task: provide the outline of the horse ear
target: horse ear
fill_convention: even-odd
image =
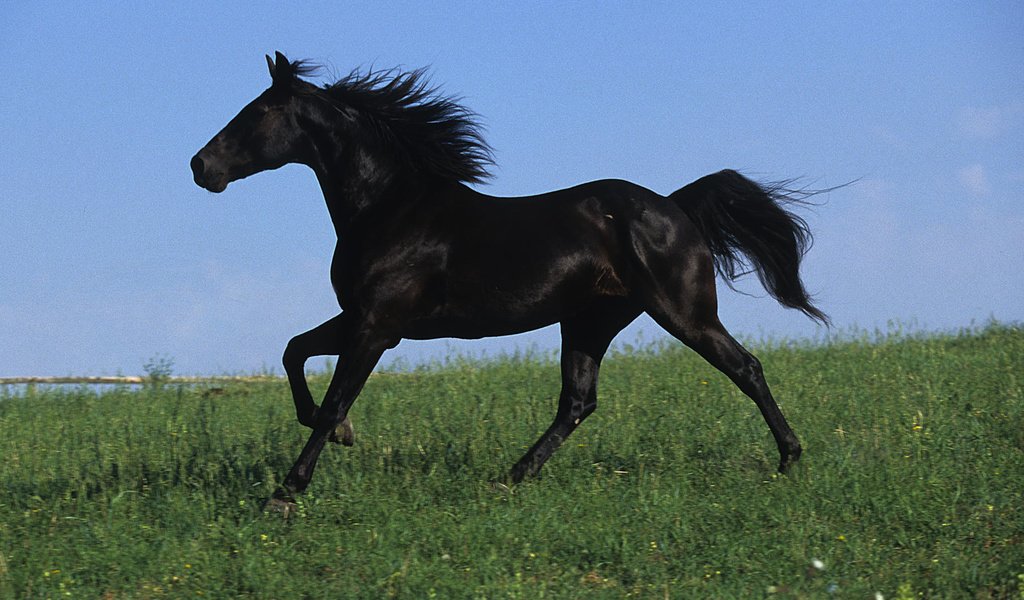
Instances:
[[[294,74],[293,66],[283,54],[279,51],[275,53],[275,58],[272,60],[268,54],[266,57],[268,66],[273,82],[273,86],[285,86],[290,85]]]

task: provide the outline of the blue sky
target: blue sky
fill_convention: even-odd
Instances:
[[[804,269],[806,282],[839,330],[882,327],[894,320],[922,329],[951,329],[987,320],[1024,321],[1024,5],[1018,2],[454,3],[306,3],[301,9],[268,3],[12,2],[0,22],[0,174],[0,375],[137,374],[152,356],[170,357],[179,373],[215,374],[277,369],[286,340],[337,313],[327,276],[334,235],[314,176],[296,165],[237,182],[217,196],[193,185],[187,161],[209,138],[269,83],[263,55],[275,51],[324,63],[328,79],[359,67],[430,66],[433,81],[481,115],[498,162],[492,181],[479,189],[495,195],[527,195],[603,177],[623,177],[665,194],[706,173],[731,166],[766,181],[804,176],[806,185],[822,187],[858,181],[823,198],[827,204],[805,215],[817,237]],[[752,279],[738,286],[753,298],[720,288],[722,321],[740,337],[813,338],[824,332],[800,314],[778,307]],[[533,334],[472,343],[404,342],[384,360],[423,361],[457,351],[492,354],[531,346],[556,348],[557,327]],[[657,337],[658,327],[642,319],[618,340]]]

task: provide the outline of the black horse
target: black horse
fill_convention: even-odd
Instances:
[[[774,299],[824,323],[828,318],[812,305],[799,276],[799,263],[811,239],[806,223],[782,207],[800,199],[779,186],[762,186],[730,170],[708,175],[665,197],[623,180],[601,180],[533,197],[490,198],[465,185],[485,179],[492,155],[471,112],[426,85],[422,71],[356,73],[321,88],[304,80],[316,68],[280,55],[267,59],[273,84],[248,105],[190,160],[196,184],[212,192],[222,192],[230,182],[290,163],[306,164],[318,177],[338,238],[330,274],[342,314],[290,340],[283,358],[299,421],[314,431],[269,506],[288,512],[294,495],[306,489],[326,440],[353,443],[348,411],[382,354],[402,339],[475,338],[512,334],[560,322],[562,386],[554,422],[508,473],[512,484],[536,473],[556,449],[597,406],[596,389],[600,362],[614,336],[643,312],[726,375],[757,404],[778,445],[782,472],[799,458],[802,449],[768,389],[759,361],[732,338],[717,318],[716,272],[731,282],[748,263]],[[320,408],[314,403],[302,370],[308,357],[337,354],[338,366]]]

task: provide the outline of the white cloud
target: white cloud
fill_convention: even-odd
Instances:
[[[958,177],[961,183],[972,196],[983,196],[987,195],[991,192],[991,188],[985,167],[979,164],[975,164],[963,168],[958,171]]]
[[[817,241],[806,261],[805,280],[816,294],[822,308],[831,315],[840,332],[844,326],[872,327],[893,320],[929,329],[955,328],[992,317],[1004,321],[1020,321],[1023,313],[1020,300],[1024,295],[1024,279],[1006,275],[1016,273],[1024,258],[1024,217],[1015,205],[1002,202],[1003,189],[993,189],[989,201],[953,202],[940,213],[929,203],[929,194],[909,184],[875,181],[846,188],[822,213],[823,218],[815,231]],[[985,177],[985,168],[969,168],[962,171]],[[749,311],[750,299],[743,298],[743,309]]]
[[[981,107],[968,107],[961,111],[959,126],[960,132],[970,138],[991,139],[1001,136],[1021,122],[1024,112],[1024,103],[1017,102],[1000,106]]]

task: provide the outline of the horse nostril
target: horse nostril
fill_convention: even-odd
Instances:
[[[190,164],[195,179],[199,180],[203,176],[205,169],[205,165],[202,159],[197,155],[192,158]]]

